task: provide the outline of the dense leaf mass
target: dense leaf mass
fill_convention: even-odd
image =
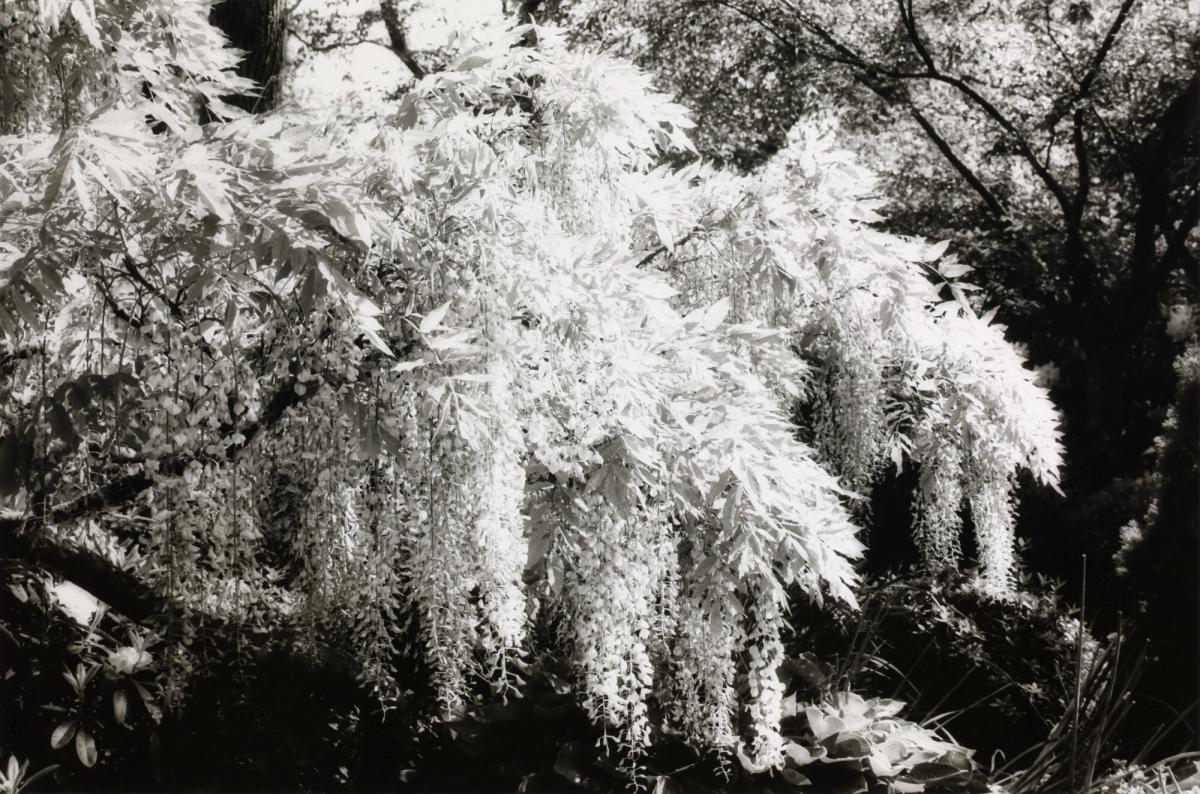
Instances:
[[[879,232],[872,177],[812,129],[797,127],[772,165],[746,177],[708,166],[654,167],[664,150],[689,148],[689,116],[625,61],[567,49],[553,30],[506,29],[416,85],[371,133],[351,135],[321,117],[280,111],[252,118],[220,98],[248,90],[200,1],[10,2],[48,49],[4,50],[4,84],[36,80],[47,90],[11,97],[10,135],[0,140],[0,285],[3,541],[49,573],[75,579],[134,621],[157,626],[168,640],[118,677],[155,667],[168,705],[185,695],[195,633],[218,624],[245,638],[285,629],[301,652],[338,646],[385,706],[401,697],[395,665],[415,657],[429,674],[441,715],[456,716],[482,691],[517,692],[534,634],[565,652],[586,713],[634,764],[658,730],[677,730],[698,746],[738,752],[749,769],[785,763],[783,657],[788,589],[854,604],[858,495],[888,464],[921,470],[915,535],[929,568],[958,567],[962,511],[973,515],[984,592],[1006,595],[1015,575],[1012,484],[1020,468],[1054,486],[1060,461],[1055,409],[1000,329],[973,311],[944,245]],[[221,121],[197,123],[201,103]]]

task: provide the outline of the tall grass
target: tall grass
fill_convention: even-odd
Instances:
[[[1147,646],[1130,638],[1122,625],[1096,652],[1086,670],[1080,653],[1076,676],[1075,696],[1057,721],[1046,739],[1014,757],[996,771],[996,780],[1009,794],[1098,794],[1117,790],[1123,780],[1136,773],[1143,777],[1151,771],[1165,782],[1161,788],[1135,788],[1129,790],[1152,792],[1183,792],[1189,789],[1166,786],[1168,777],[1178,782],[1172,769],[1200,757],[1200,753],[1184,753],[1172,756],[1149,767],[1144,767],[1164,739],[1189,713],[1194,704],[1142,736],[1129,736],[1121,733],[1134,702],[1133,692],[1147,665]],[[1127,760],[1119,767],[1112,760],[1120,756]]]
[[[1164,742],[1196,707],[1196,703],[1179,710],[1163,702],[1165,717],[1150,729],[1138,729],[1129,720],[1137,687],[1149,663],[1147,643],[1120,621],[1117,630],[1101,643],[1094,643],[1083,619],[1087,602],[1086,579],[1081,594],[1074,652],[1074,676],[1065,694],[1065,706],[1059,715],[1046,714],[1050,732],[1036,742],[992,770],[991,781],[1009,794],[1195,794],[1200,791],[1200,771],[1193,773],[1190,765],[1200,761],[1200,753],[1171,754]],[[893,697],[918,694],[908,672],[901,671],[884,658],[887,646],[881,628],[891,609],[886,599],[868,598],[858,616],[846,650],[834,660],[828,681],[834,691],[855,691],[870,679],[894,681]],[[934,714],[973,672],[968,670],[961,680],[949,684],[948,690],[919,722],[948,735],[947,723],[996,697],[1001,690],[1019,685],[1012,679],[963,708],[941,714]],[[927,651],[937,652],[932,642],[913,663],[914,670]]]

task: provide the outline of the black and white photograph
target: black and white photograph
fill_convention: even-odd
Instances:
[[[0,0],[0,794],[375,794],[1200,794],[1200,0]]]

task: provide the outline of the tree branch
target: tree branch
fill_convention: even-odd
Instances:
[[[311,52],[323,53],[366,44],[371,44],[392,51],[390,46],[365,36],[361,36],[351,40],[341,40],[326,44],[316,44],[312,39],[307,39],[289,25],[288,33],[295,38]]]
[[[0,536],[0,556],[24,561],[54,572],[84,589],[126,617],[136,622],[141,622],[167,608],[168,600],[132,573],[119,568],[100,555],[88,550],[45,538],[39,533],[31,531],[20,532],[12,530],[7,521],[0,521],[0,528],[5,530]]]
[[[659,256],[670,251],[673,247],[676,247],[690,241],[698,234],[706,231],[707,228],[699,225],[694,227],[686,234],[674,243],[671,249],[664,244],[652,249],[646,254],[636,263],[635,267],[639,269],[644,268]]]
[[[0,533],[12,534],[37,528],[47,524],[60,524],[70,522],[127,504],[154,485],[161,476],[180,476],[191,463],[212,458],[196,453],[175,456],[158,462],[157,473],[152,477],[146,473],[145,463],[140,464],[140,471],[115,478],[99,488],[77,496],[41,511],[29,513],[11,510],[0,510]],[[231,462],[258,435],[278,422],[289,409],[306,401],[319,391],[320,383],[310,384],[303,395],[296,393],[296,378],[289,378],[268,402],[260,420],[237,427],[225,428],[221,436],[227,438],[240,433],[242,440],[227,447],[224,457],[226,462]]]
[[[35,533],[5,533],[0,534],[0,559],[14,559],[41,567],[77,585],[125,617],[137,623],[143,623],[157,615],[168,614],[179,605],[130,572],[119,568],[104,557],[84,548],[48,539]],[[260,660],[277,657],[285,670],[307,675],[317,674],[328,675],[352,687],[356,686],[361,668],[353,656],[334,646],[321,644],[319,653],[312,655],[291,653],[289,630],[285,628],[258,642],[239,642],[238,648],[243,657]],[[232,621],[207,613],[193,613],[193,620],[206,630],[209,638],[234,629]]]
[[[932,123],[909,101],[907,107],[911,115],[941,154],[980,197],[991,213],[999,219],[1005,218],[1007,214],[1005,207],[965,162],[961,160],[949,144],[938,132]]]
[[[1084,75],[1072,95],[1053,109],[1045,122],[1048,127],[1053,127],[1074,104],[1087,97],[1100,73],[1104,62],[1111,50],[1124,24],[1137,0],[1124,0],[1098,49],[1094,54]]]
[[[794,43],[788,38],[783,35],[776,27],[768,23],[765,19],[758,15],[752,13],[728,0],[715,0],[719,4],[750,20],[761,27],[776,38],[783,44],[794,51],[796,50]]]
[[[924,72],[910,72],[867,61],[864,57],[841,42],[830,32],[794,5],[789,3],[801,25],[839,54],[840,58],[825,58],[849,66],[872,76],[873,80],[888,79],[902,81],[932,80],[951,86],[995,123],[1013,140],[1019,152],[1054,197],[1066,217],[1070,217],[1072,203],[1062,185],[1036,154],[1020,131],[996,106],[963,78],[946,74],[939,69],[919,36],[908,0],[897,0],[908,37],[926,68]],[[776,29],[757,16],[740,9],[724,0],[718,0],[721,4],[738,11],[778,36]],[[894,102],[894,98],[883,94],[883,98]],[[870,87],[867,81],[859,81]]]
[[[895,95],[870,76],[873,73],[887,73],[890,77],[898,73],[890,73],[883,67],[867,62],[862,56],[843,44],[830,32],[789,1],[789,6],[803,27],[816,36],[837,54],[823,53],[822,58],[849,66],[856,71],[855,80],[889,103],[899,102]],[[1006,217],[1006,210],[994,194],[957,154],[946,140],[909,99],[904,99],[904,106],[941,154],[979,196],[992,214],[999,218]],[[911,42],[931,75],[938,72],[931,55],[921,40],[917,31],[910,0],[896,0]],[[777,28],[759,15],[755,14],[728,0],[717,0],[720,4],[762,27],[793,51],[799,48]]]
[[[1088,152],[1084,129],[1084,110],[1078,107],[1073,114],[1073,123],[1072,138],[1077,164],[1077,183],[1072,212],[1068,220],[1075,227],[1080,227],[1089,195],[1091,178]]]
[[[898,9],[910,42],[930,73],[938,71],[931,55],[921,39],[917,27],[911,0],[897,0]]]
[[[427,72],[416,59],[407,44],[406,31],[395,4],[395,0],[380,0],[380,10],[388,35],[392,50],[401,60],[418,81],[426,76]]]
[[[1012,139],[1021,155],[1028,163],[1056,200],[1065,216],[1069,217],[1072,209],[1071,201],[1063,187],[1032,149],[1029,143],[1012,122],[992,103],[962,78],[948,75],[935,71],[924,74],[885,72],[886,75],[906,80],[913,79],[929,79],[952,86],[990,118]]]

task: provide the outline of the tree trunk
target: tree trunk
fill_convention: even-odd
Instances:
[[[286,27],[286,7],[283,0],[221,0],[212,7],[210,22],[224,33],[234,47],[247,52],[238,69],[238,74],[255,80],[260,86],[259,96],[241,96],[224,98],[227,102],[252,113],[269,111],[278,105],[281,94],[281,83],[286,57],[287,32]]]

